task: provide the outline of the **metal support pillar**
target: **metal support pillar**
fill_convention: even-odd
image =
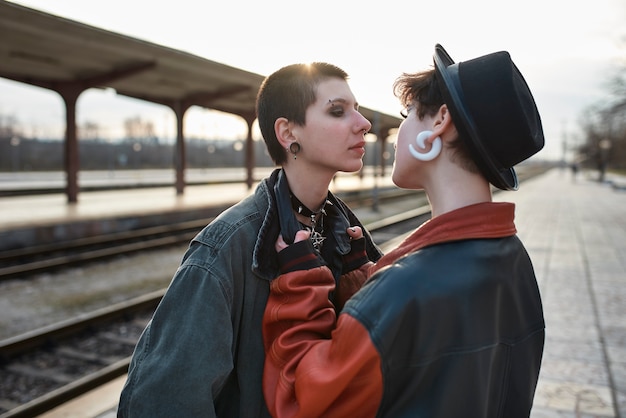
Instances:
[[[252,136],[252,127],[255,117],[253,116],[251,117],[246,117],[244,118],[247,124],[247,133],[245,151],[246,178],[246,184],[248,189],[251,189],[254,182],[255,153],[254,152],[254,142]]]
[[[66,110],[66,127],[64,149],[64,165],[66,176],[66,194],[68,203],[72,204],[77,203],[79,188],[78,182],[79,162],[80,161],[78,143],[76,123],[76,103],[79,96],[82,93],[83,89],[65,88],[58,91],[64,101]]]
[[[177,135],[174,156],[175,178],[176,195],[182,195],[186,184],[185,180],[186,158],[184,131],[184,116],[189,107],[189,106],[178,100],[172,107],[176,117],[177,129]]]

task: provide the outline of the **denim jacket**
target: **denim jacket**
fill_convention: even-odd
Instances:
[[[274,186],[281,177],[281,170],[277,169],[257,187],[254,193],[221,214],[193,239],[166,293],[137,344],[130,364],[128,377],[121,395],[117,417],[270,417],[261,391],[264,359],[262,319],[269,292],[269,282],[280,274],[274,246],[280,230]],[[329,194],[329,198],[340,215],[335,221],[333,231],[338,249],[350,244],[344,228],[361,224],[354,215],[339,199]],[[365,232],[367,256],[373,262],[382,255]]]

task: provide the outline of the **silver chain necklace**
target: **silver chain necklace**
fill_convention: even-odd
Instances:
[[[314,212],[308,208],[293,194],[291,194],[291,198],[292,208],[299,214],[310,217],[310,225],[305,225],[306,229],[311,233],[310,238],[315,249],[319,251],[326,237],[323,235],[324,231],[323,219],[326,214],[325,207],[328,204],[333,205],[330,201],[326,200],[318,212]]]
[[[323,215],[327,215],[323,208],[319,214],[313,214],[310,217],[311,221],[311,225],[306,227],[311,232],[310,238],[315,249],[319,251],[324,242],[326,238],[323,234],[324,230],[323,225]],[[317,224],[317,216],[319,215],[319,222],[320,220],[319,230],[320,231],[316,230]]]

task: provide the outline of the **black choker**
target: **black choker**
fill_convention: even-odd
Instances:
[[[319,211],[315,212],[311,210],[307,207],[292,193],[290,195],[292,207],[297,213],[315,220],[315,218],[321,214],[326,215],[325,208],[326,204],[332,204],[330,201],[326,200]]]

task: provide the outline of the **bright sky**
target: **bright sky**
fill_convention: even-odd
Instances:
[[[607,82],[626,55],[626,0],[573,1],[569,0],[478,0],[412,1],[364,0],[359,1],[323,0],[303,3],[291,0],[236,0],[215,2],[192,0],[163,1],[145,0],[19,0],[20,4],[105,29],[177,49],[263,75],[294,62],[327,61],[340,66],[349,73],[351,87],[361,105],[395,115],[401,109],[391,87],[395,78],[403,72],[417,71],[431,66],[434,45],[440,42],[457,62],[500,50],[508,50],[533,91],[542,118],[547,147],[540,155],[546,158],[561,158],[564,137],[571,143],[577,136],[582,111],[608,97]],[[153,120],[158,134],[174,135],[174,117],[167,108],[96,91],[89,91],[80,96],[78,104],[78,123],[92,121],[108,128],[102,135],[113,137],[122,131],[123,119],[136,116]],[[63,135],[64,112],[60,99],[55,93],[0,79],[0,113],[14,116],[27,128],[37,133]],[[208,137],[245,137],[245,124],[235,124],[211,111],[195,109],[186,116],[187,134],[198,134]]]

